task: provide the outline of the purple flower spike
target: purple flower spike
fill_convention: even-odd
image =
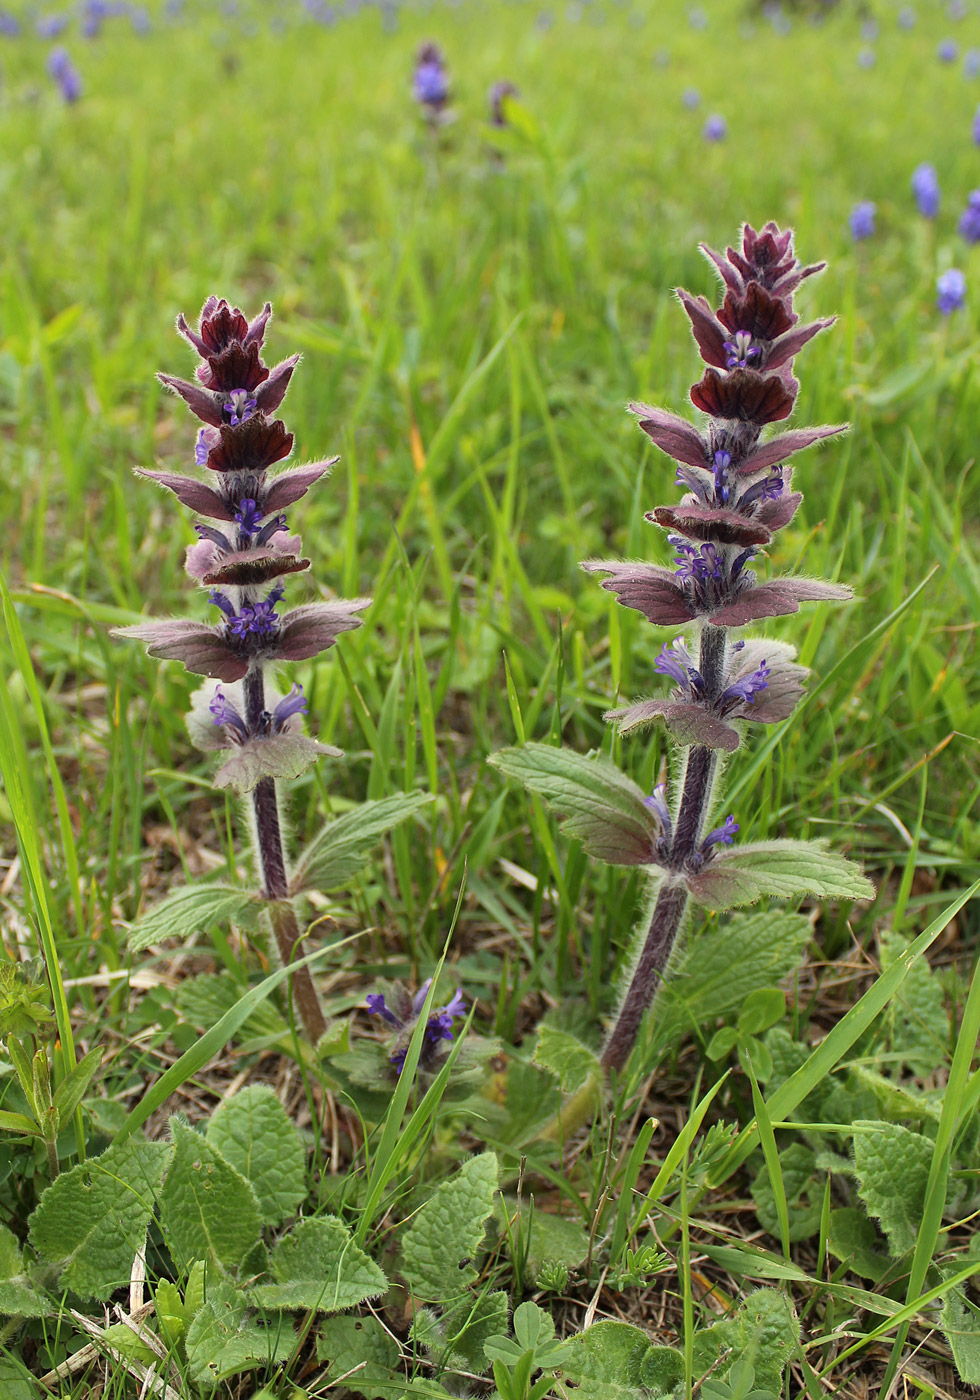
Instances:
[[[956,42],[950,39],[946,39],[940,43],[937,49],[937,56],[942,63],[951,64],[957,60],[958,54],[958,46]]]
[[[875,226],[876,204],[871,201],[861,201],[853,207],[849,220],[849,225],[852,236],[855,241],[860,241],[872,237],[875,232]]]
[[[966,295],[966,279],[962,271],[954,268],[947,271],[940,276],[937,281],[937,308],[944,315],[949,315],[953,312],[962,308],[965,303]]]
[[[442,51],[436,43],[426,42],[418,49],[412,83],[413,97],[432,117],[439,117],[449,100],[449,83]]]
[[[980,243],[980,189],[974,189],[968,196],[968,203],[958,222],[958,231],[965,241],[971,244]]]
[[[927,162],[916,167],[911,179],[911,187],[919,212],[924,217],[932,219],[937,217],[940,209],[941,197],[937,174],[934,166]]]
[[[727,123],[724,117],[718,114],[713,114],[706,120],[703,130],[703,135],[706,140],[713,143],[723,141],[727,135]]]
[[[251,536],[259,530],[263,515],[255,500],[249,497],[244,497],[239,503],[235,513],[235,519],[243,532]]]

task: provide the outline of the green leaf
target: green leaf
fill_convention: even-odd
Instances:
[[[508,777],[519,781],[529,790],[547,799],[560,814],[565,834],[580,840],[589,854],[609,863],[631,865],[659,865],[656,848],[660,828],[639,787],[608,760],[588,757],[541,743],[528,743],[520,747],[507,748],[490,755],[488,762]]]
[[[40,1392],[30,1374],[15,1357],[0,1356],[0,1394],[7,1400],[39,1400]]]
[[[914,1248],[918,1232],[934,1145],[929,1139],[898,1124],[869,1120],[857,1120],[854,1124],[854,1158],[859,1194],[871,1216],[880,1221],[893,1255],[899,1256]]]
[[[508,1298],[502,1290],[478,1295],[467,1295],[441,1317],[436,1317],[432,1309],[420,1309],[412,1329],[412,1339],[429,1352],[439,1365],[481,1374],[486,1371],[488,1364],[486,1349],[489,1339],[507,1328]]]
[[[524,1350],[534,1350],[553,1339],[555,1331],[554,1323],[550,1315],[531,1300],[516,1307],[513,1318],[513,1329],[516,1340]]]
[[[386,1293],[389,1285],[385,1274],[355,1242],[347,1226],[336,1216],[322,1216],[301,1221],[279,1241],[272,1253],[270,1264],[276,1283],[255,1285],[249,1292],[255,1301],[265,1307],[335,1312]]]
[[[758,1385],[781,1391],[783,1370],[799,1344],[800,1327],[791,1303],[785,1295],[776,1289],[760,1288],[749,1294],[736,1314],[696,1333],[694,1337],[695,1368],[702,1373],[722,1357],[726,1357],[716,1374],[722,1380],[740,1359],[750,1358]]]
[[[129,1281],[135,1253],[144,1247],[147,1228],[173,1150],[168,1144],[134,1138],[61,1174],[44,1193],[30,1220],[29,1239],[39,1258],[59,1266],[62,1286],[85,1298],[107,1299],[114,1290]]]
[[[688,889],[697,902],[717,911],[752,903],[764,895],[786,898],[807,894],[828,898],[873,899],[876,891],[856,864],[830,850],[826,841],[804,841],[784,839],[736,846],[717,855],[707,863],[699,874],[686,877]]]
[[[739,1011],[752,993],[762,988],[772,987],[799,967],[812,933],[810,922],[805,916],[776,909],[735,915],[723,923],[712,921],[698,934],[687,940],[658,999],[659,1038],[670,1040],[683,1031],[700,1028],[717,1018]]]
[[[828,1234],[828,1246],[831,1253],[859,1277],[878,1283],[883,1279],[891,1266],[885,1242],[863,1210],[857,1207],[842,1207],[831,1210]]]
[[[506,1219],[513,1220],[519,1209],[523,1237],[528,1241],[525,1269],[528,1282],[534,1286],[545,1263],[559,1263],[569,1270],[577,1268],[587,1257],[590,1238],[579,1218],[559,1217],[537,1207],[532,1200],[523,1199],[519,1204],[513,1196],[497,1202],[495,1217],[502,1222]]]
[[[224,1159],[218,1150],[201,1135],[176,1118],[171,1118],[175,1154],[160,1200],[162,1224],[166,1240],[178,1266],[186,1269],[195,1261],[213,1262],[222,1272],[235,1272],[259,1240],[262,1223],[256,1194],[248,1181]]]
[[[957,1285],[945,1297],[940,1317],[940,1325],[952,1351],[955,1364],[961,1381],[973,1385],[980,1384],[980,1310],[967,1297],[964,1285]]]
[[[31,1280],[24,1271],[21,1251],[15,1235],[5,1226],[0,1223],[0,1315],[30,1317],[41,1317],[51,1310],[50,1306],[37,1292]]]
[[[186,938],[215,924],[232,921],[247,926],[254,926],[263,902],[255,893],[221,885],[194,884],[179,888],[140,917],[130,930],[128,942],[132,951],[140,951],[169,938]]]
[[[409,793],[366,802],[329,822],[300,856],[291,879],[291,891],[296,893],[305,889],[332,890],[346,885],[368,862],[372,852],[386,833],[433,800],[429,793]]]
[[[577,1383],[590,1400],[635,1400],[644,1394],[641,1384],[642,1365],[653,1344],[645,1333],[631,1324],[606,1319],[567,1340],[568,1353],[562,1367],[563,1374]]]
[[[296,1339],[291,1329],[279,1317],[269,1326],[251,1316],[244,1297],[236,1287],[225,1281],[209,1282],[207,1300],[191,1322],[186,1335],[186,1351],[192,1380],[204,1387],[215,1387],[220,1381],[245,1371],[287,1360],[294,1350]]]
[[[534,1062],[547,1070],[557,1078],[564,1093],[572,1093],[583,1085],[589,1077],[601,1077],[601,1070],[598,1058],[595,1053],[571,1033],[545,1023],[540,1026],[537,1044],[534,1054]]]
[[[784,993],[777,988],[759,988],[747,996],[738,1017],[737,1024],[739,1034],[743,1036],[755,1036],[775,1025],[785,1015],[786,1005]]]
[[[104,1052],[103,1047],[96,1047],[83,1057],[61,1083],[55,1093],[53,1102],[56,1113],[56,1121],[60,1127],[66,1126],[85,1094],[101,1063]]]
[[[343,1376],[342,1385],[367,1400],[385,1400],[404,1393],[404,1381],[394,1373],[399,1361],[399,1348],[392,1337],[375,1317],[329,1317],[320,1324],[317,1336],[317,1360],[329,1366],[329,1384],[337,1384]]]
[[[292,780],[306,771],[322,756],[342,757],[342,751],[332,746],[323,744],[301,733],[281,732],[276,734],[254,738],[236,748],[216,773],[213,782],[215,787],[230,789],[240,795],[250,793],[263,778],[270,777],[281,781]]]
[[[926,1078],[945,1062],[950,1030],[950,1018],[945,1008],[941,983],[926,959],[922,958],[910,968],[900,991],[889,1005],[887,1014],[891,1050],[899,1053],[915,1077]],[[885,931],[879,937],[881,967],[886,971],[905,953],[906,941],[900,933]]]
[[[815,1188],[815,1160],[813,1151],[801,1142],[794,1142],[779,1153],[779,1169],[789,1213],[788,1241],[793,1242],[808,1238],[819,1230],[821,1208],[821,1192]],[[767,1232],[778,1240],[782,1234],[774,1193],[767,1166],[762,1164],[752,1185],[751,1191],[760,1223]]]
[[[287,1215],[293,1213],[306,1196],[305,1153],[299,1134],[272,1089],[263,1085],[254,1085],[225,1100],[217,1109],[207,1128],[207,1139],[230,1165],[251,1183],[257,1197],[264,1225],[277,1225]]]
[[[176,995],[176,1005],[181,1017],[193,1025],[211,1027],[238,1004],[242,995],[240,986],[227,971],[216,973],[204,973],[185,979],[179,984]],[[286,1036],[289,1032],[288,1023],[272,1003],[263,1000],[245,1020],[239,1031],[239,1039],[263,1039]]]
[[[420,1209],[406,1234],[403,1246],[403,1272],[414,1292],[430,1302],[451,1299],[476,1280],[477,1270],[472,1261],[483,1241],[485,1224],[492,1211],[498,1176],[497,1158],[491,1151],[466,1160],[456,1176],[442,1183]]]

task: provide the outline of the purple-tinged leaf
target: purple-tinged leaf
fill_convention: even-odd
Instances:
[[[730,334],[713,312],[707,300],[702,296],[694,297],[683,288],[677,288],[677,294],[691,322],[693,334],[703,359],[708,364],[724,370],[727,364],[727,353],[724,343],[730,339]]]
[[[836,316],[819,319],[811,323],[795,326],[773,342],[766,358],[766,369],[775,369],[790,361],[807,342],[820,332],[834,324]]]
[[[187,548],[185,567],[190,577],[207,586],[259,586],[278,577],[303,571],[310,567],[310,560],[298,557],[301,544],[300,536],[279,533],[265,546],[248,548],[228,553],[207,539]]]
[[[754,518],[767,528],[770,533],[774,533],[790,523],[803,499],[802,493],[786,493],[774,500],[764,501],[756,507]]]
[[[254,738],[235,748],[214,777],[214,787],[229,788],[241,795],[249,793],[265,776],[284,781],[298,777],[310,767],[322,756],[341,757],[342,751],[332,746],[322,744],[300,733],[286,731]]]
[[[158,659],[179,660],[191,672],[228,682],[241,680],[248,671],[248,661],[231,648],[219,630],[198,622],[182,619],[168,619],[127,627],[112,629],[112,635],[140,641],[146,644],[149,655]]]
[[[234,509],[222,496],[200,481],[168,472],[137,468],[134,473],[140,477],[153,480],[173,492],[182,503],[198,514],[211,519],[234,521]]]
[[[709,367],[699,382],[691,388],[690,397],[696,407],[713,417],[747,422],[760,425],[786,418],[792,410],[798,388],[796,381],[790,378],[788,385],[779,375],[765,375],[746,369],[733,370],[725,375]]]
[[[699,246],[702,252],[714,265],[726,286],[735,293],[741,294],[744,285],[740,273],[730,264],[726,258],[702,242]]]
[[[793,326],[796,318],[780,300],[775,299],[758,283],[752,282],[746,289],[744,295],[736,295],[730,291],[726,295],[722,306],[718,312],[718,319],[731,335],[741,331],[747,333],[754,339],[761,341],[774,341]]]
[[[655,845],[661,832],[658,820],[645,803],[643,791],[616,767],[604,759],[591,759],[576,753],[536,742],[495,752],[487,762],[549,801],[561,817],[564,831],[582,842],[587,853],[614,865],[660,865]]]
[[[275,411],[283,401],[293,372],[300,359],[299,354],[294,354],[276,365],[269,373],[267,378],[256,388],[255,397],[258,412],[269,414]]]
[[[252,343],[246,346],[238,342],[231,342],[218,353],[209,356],[205,365],[198,368],[198,376],[207,387],[226,395],[236,390],[256,390],[269,375],[269,371],[261,362],[258,343]]]
[[[693,899],[711,909],[721,910],[752,903],[764,895],[787,898],[808,894],[823,898],[856,899],[875,899],[875,889],[856,863],[830,850],[826,841],[775,840],[730,847],[714,855],[697,875],[687,874],[684,880]]]
[[[371,598],[358,599],[306,604],[285,614],[272,653],[277,661],[297,661],[311,658],[330,648],[341,634],[361,626],[363,619],[355,615],[370,606]]]
[[[764,661],[768,669],[765,688],[757,692],[751,701],[741,701],[725,716],[730,720],[744,720],[766,723],[780,722],[791,714],[803,693],[803,688],[809,673],[808,668],[795,663],[796,649],[782,642],[758,638],[746,639],[745,646],[730,655],[723,688],[735,685],[755,673]]]
[[[626,734],[658,718],[662,718],[675,739],[683,746],[695,745],[732,752],[739,747],[739,733],[705,705],[695,702],[666,697],[638,702],[630,706],[607,712],[603,717],[610,722],[617,722],[621,734]]]
[[[761,471],[783,462],[794,453],[809,447],[822,439],[847,431],[848,425],[830,425],[794,430],[777,435],[758,445],[737,468],[738,474],[742,476]]]
[[[193,413],[204,422],[214,427],[221,427],[225,421],[222,411],[222,397],[199,385],[162,373],[156,376],[164,385],[183,398]]]
[[[261,346],[267,325],[272,313],[271,303],[267,301],[264,306],[262,311],[249,323],[244,343],[249,344],[255,341]]]
[[[661,506],[646,514],[645,518],[659,525],[666,530],[672,530],[692,540],[747,546],[768,544],[772,533],[761,521],[761,508],[752,518],[733,509],[690,503],[683,503],[677,507]]]
[[[257,413],[235,426],[223,423],[220,430],[221,440],[208,454],[206,464],[209,469],[219,472],[239,471],[253,473],[263,471],[289,455],[293,446],[293,435],[287,432],[282,420],[269,421]]]
[[[792,614],[798,611],[800,603],[808,601],[847,602],[854,596],[849,587],[800,578],[779,578],[745,590],[732,602],[710,612],[705,619],[715,626],[737,627],[762,618]]]
[[[283,472],[268,482],[263,493],[261,505],[264,513],[272,513],[285,508],[299,500],[320,478],[327,474],[340,458],[336,457]]]
[[[662,409],[640,403],[634,402],[629,404],[629,411],[638,416],[640,426],[661,450],[675,460],[693,466],[705,469],[708,463],[708,446],[703,437],[694,426],[679,416]]]
[[[623,605],[641,612],[654,624],[665,626],[682,625],[696,617],[696,611],[683,586],[671,570],[639,561],[587,561],[580,566],[588,573],[605,572],[611,576],[600,581],[603,588],[616,594],[619,602]]]

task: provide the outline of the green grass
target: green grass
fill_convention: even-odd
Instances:
[[[824,1052],[792,1091],[772,1091],[703,1058],[716,1021],[639,1067],[572,1167],[541,1159],[552,1189],[585,1210],[599,1243],[634,1241],[633,1193],[726,1297],[744,1285],[699,1250],[734,1219],[756,1232],[745,1169],[814,1136],[786,1126],[839,1050],[887,1069],[902,1049],[845,1012],[871,987],[880,1012],[898,992],[875,981],[882,928],[912,944],[980,878],[979,493],[975,468],[980,254],[956,237],[956,218],[979,174],[970,129],[980,87],[934,57],[941,37],[980,45],[976,15],[955,26],[930,7],[910,34],[883,12],[875,67],[858,69],[859,21],[849,8],[784,36],[725,0],[697,32],[680,3],[593,5],[575,22],[557,5],[546,29],[532,6],[476,4],[401,15],[393,33],[372,10],[322,28],[290,8],[281,34],[258,9],[256,31],[207,7],[142,39],[117,20],[96,43],[70,40],[86,96],[66,109],[43,71],[47,46],[32,37],[0,41],[0,177],[4,214],[0,277],[0,560],[9,591],[0,718],[3,943],[11,958],[43,953],[59,974],[60,1073],[101,1034],[113,1049],[105,1084],[132,1109],[135,1089],[186,1051],[168,996],[113,976],[124,969],[176,978],[227,966],[243,993],[266,972],[224,933],[132,962],[125,931],[138,912],[190,876],[246,880],[240,822],[185,736],[190,677],[108,637],[107,624],[206,609],[179,566],[191,533],[187,513],[130,474],[134,465],[191,463],[192,421],[152,378],[192,365],[171,327],[215,290],[251,310],[273,300],[272,356],[305,352],[285,407],[301,460],[341,453],[334,476],[293,511],[319,589],[376,599],[363,628],[299,675],[310,697],[311,730],[346,752],[290,788],[287,810],[297,844],[352,803],[417,788],[437,795],[424,817],[401,827],[351,892],[322,898],[328,1013],[345,1017],[382,975],[429,976],[459,907],[448,961],[510,1056],[528,1054],[545,1008],[571,1004],[592,1035],[611,1010],[641,892],[635,877],[589,862],[532,800],[506,788],[483,759],[522,736],[605,750],[650,786],[668,753],[659,732],[623,743],[601,721],[614,699],[652,690],[652,662],[667,635],[618,608],[577,567],[586,557],[667,553],[642,513],[673,494],[671,470],[623,410],[636,397],[685,413],[699,361],[672,287],[714,292],[696,243],[727,244],[742,221],[792,223],[801,257],[830,264],[800,295],[803,314],[840,316],[796,361],[801,390],[793,423],[851,421],[850,435],[798,458],[804,507],[776,544],[770,565],[853,583],[861,601],[768,624],[813,670],[808,701],[770,740],[755,738],[728,764],[728,802],[746,837],[822,835],[863,861],[881,891],[872,909],[822,908],[785,1027]],[[931,1074],[895,1071],[934,1097],[939,1118],[922,1235],[891,1296],[912,1309],[833,1336],[847,1311],[835,1265],[814,1239],[791,1244],[783,1182],[772,1182],[781,1230],[753,1240],[796,1261],[791,1279],[806,1346],[785,1393],[875,1393],[936,1318],[916,1301],[963,1264],[968,1231],[944,1217],[952,1144],[976,1098],[976,906],[967,903],[931,954],[956,1026]],[[335,1193],[366,1213],[362,1231],[396,1232],[414,1190],[448,1172],[459,1152],[445,1123],[414,1118],[405,1142],[393,1115],[363,1155],[347,1141]],[[416,43],[434,35],[450,57],[457,121],[434,141],[413,110],[407,85]],[[517,82],[538,130],[495,161],[483,127],[485,89],[504,75]],[[666,1278],[672,1343],[707,1309],[682,1268]],[[937,164],[944,208],[934,226],[915,215],[908,178],[923,160]],[[739,1132],[725,1172],[699,1177],[698,1141],[719,1117]],[[969,306],[945,322],[934,309],[936,274],[954,264],[967,272]],[[271,1064],[241,1053],[214,1078],[196,1063],[198,1114],[229,1075],[272,1076]],[[878,233],[855,246],[846,219],[858,199],[877,201]],[[574,1331],[599,1281],[600,1265],[561,1304]],[[944,1344],[938,1333],[916,1360],[942,1387]],[[642,1164],[629,1153],[651,1114],[664,1122]],[[710,111],[726,115],[729,139],[709,146],[700,129]],[[642,1290],[615,1303],[640,1322],[655,1316]],[[705,1122],[681,1140],[676,1133],[712,1092]],[[692,114],[680,98],[693,85],[703,101]],[[880,1320],[885,1348],[862,1345]],[[834,1205],[851,1190],[834,1176]]]

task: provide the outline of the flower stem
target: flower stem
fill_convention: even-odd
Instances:
[[[266,899],[270,901],[270,919],[283,965],[287,967],[293,962],[296,946],[300,938],[300,929],[294,908],[290,902],[275,781],[269,776],[259,781],[253,792],[257,846]],[[325,1032],[326,1024],[309,966],[296,969],[291,979],[294,1003],[308,1037],[314,1045]],[[265,705],[263,672],[260,665],[250,670],[243,683],[247,723],[251,733],[257,733]]]
[[[644,1015],[656,995],[686,912],[689,898],[686,886],[674,875],[669,874],[662,880],[655,900],[646,937],[614,1025],[601,1056],[601,1063],[606,1070],[622,1070],[632,1050]],[[675,823],[670,862],[677,874],[699,846],[719,766],[716,751],[695,745],[687,750],[680,803]],[[701,633],[699,669],[704,681],[706,702],[711,703],[721,694],[725,670],[726,630],[705,625]]]

